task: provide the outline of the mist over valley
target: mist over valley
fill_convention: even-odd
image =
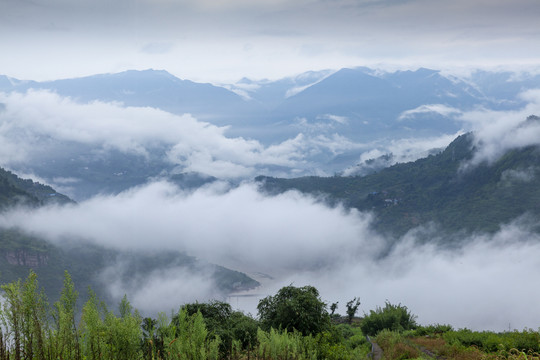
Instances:
[[[63,270],[70,270],[82,295],[89,284],[106,300],[116,304],[126,293],[133,306],[148,316],[178,308],[183,303],[224,299],[241,310],[255,314],[258,300],[287,285],[314,285],[328,303],[345,302],[359,295],[363,312],[389,301],[405,304],[417,314],[419,323],[450,323],[457,327],[499,330],[537,326],[540,319],[534,275],[539,269],[539,184],[540,101],[539,78],[532,72],[516,73],[477,70],[465,77],[427,69],[388,72],[366,68],[353,68],[336,71],[315,71],[274,81],[243,80],[222,87],[179,79],[164,71],[146,70],[42,82],[0,77],[0,163],[3,168],[1,202],[2,276],[10,282],[34,268],[50,294],[59,292]]]

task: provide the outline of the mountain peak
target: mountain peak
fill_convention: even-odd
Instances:
[[[147,80],[152,79],[181,80],[165,70],[158,70],[150,68],[151,69],[139,70],[127,70],[119,73],[113,74],[102,74],[105,76],[130,77]]]

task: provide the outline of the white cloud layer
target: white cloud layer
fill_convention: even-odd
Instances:
[[[120,261],[105,268],[101,273],[100,277],[111,297],[119,302],[125,294],[129,294],[129,301],[135,308],[144,311],[145,315],[155,316],[160,312],[178,311],[179,304],[210,301],[222,296],[213,278],[211,272],[207,269],[193,269],[186,267],[170,267],[130,276],[126,282],[123,277],[125,273],[124,264]]]
[[[333,260],[327,256],[334,248],[343,246],[351,239],[365,233],[369,223],[369,216],[345,212],[341,209],[329,209],[315,200],[295,193],[274,197],[266,197],[256,191],[256,187],[245,185],[226,192],[220,184],[185,194],[169,183],[157,182],[125,192],[114,197],[95,197],[78,205],[55,208],[44,208],[36,211],[18,210],[2,216],[0,224],[19,226],[44,235],[52,240],[64,238],[86,238],[106,246],[140,249],[174,249],[229,266],[244,268],[254,268],[269,272],[277,269],[302,268],[311,264],[320,264]],[[272,264],[261,266],[269,258],[275,259]],[[68,222],[58,220],[67,218],[73,219]]]
[[[456,137],[462,134],[462,130],[454,134],[450,134],[434,137],[397,139],[370,144],[370,146],[365,146],[371,149],[362,153],[359,158],[356,164],[345,169],[342,174],[346,176],[360,175],[399,163],[404,163],[413,161],[427,156],[432,153],[440,151],[447,147]]]
[[[291,192],[274,197],[268,197],[258,192],[254,185],[247,184],[231,189],[215,184],[188,194],[167,183],[158,182],[114,196],[99,197],[74,205],[36,209],[20,209],[0,215],[0,226],[15,226],[57,242],[66,239],[86,239],[106,246],[124,249],[171,249],[185,251],[191,255],[249,273],[267,273],[274,279],[264,281],[265,287],[253,291],[259,295],[252,298],[231,298],[232,304],[254,313],[256,301],[263,296],[274,294],[279,287],[293,283],[297,286],[311,284],[320,289],[322,298],[330,302],[340,301],[341,312],[344,304],[355,296],[361,296],[363,312],[389,301],[404,304],[417,314],[421,323],[450,323],[457,327],[503,330],[511,326],[517,328],[538,326],[540,311],[536,305],[540,290],[534,275],[540,272],[540,237],[532,231],[525,221],[510,224],[494,235],[476,235],[465,238],[452,250],[438,247],[433,243],[443,241],[436,229],[423,229],[435,241],[431,244],[417,244],[415,231],[402,238],[386,257],[380,257],[389,240],[371,231],[371,215],[327,207],[314,198]],[[112,295],[121,295],[125,292],[142,311],[155,312],[157,306],[166,306],[165,312],[180,305],[157,298],[173,298],[178,293],[177,301],[191,301],[198,296],[204,301],[211,295],[213,283],[203,274],[192,276],[179,269],[171,269],[141,279],[137,287],[110,278]]]
[[[514,148],[520,148],[532,145],[540,145],[540,121],[536,120],[526,120],[531,115],[536,115],[540,114],[540,89],[533,89],[526,91],[520,95],[522,99],[526,101],[527,105],[520,110],[512,111],[497,111],[485,109],[479,109],[474,111],[464,112],[459,118],[465,125],[470,130],[474,131],[475,143],[477,150],[473,158],[469,163],[464,164],[464,168],[469,166],[473,166],[485,161],[488,163],[495,161],[508,150]]]
[[[0,103],[4,104],[0,114],[0,162],[5,166],[15,163],[30,162],[37,156],[54,158],[60,149],[59,144],[74,143],[88,146],[94,149],[114,149],[124,152],[146,156],[156,148],[166,148],[166,159],[179,167],[182,171],[202,173],[220,178],[242,178],[256,175],[256,170],[271,166],[302,169],[310,166],[309,157],[325,152],[335,154],[349,149],[355,145],[343,137],[335,135],[322,135],[308,136],[301,134],[283,142],[266,147],[256,140],[226,137],[227,128],[199,121],[189,115],[178,116],[151,107],[124,107],[120,104],[97,102],[82,104],[50,92],[32,90],[24,94],[18,93],[0,94]]]
[[[409,118],[414,118],[415,115],[419,114],[423,114],[436,113],[445,116],[449,116],[455,114],[460,114],[461,112],[460,110],[443,104],[429,104],[427,105],[422,105],[414,109],[408,110],[403,112],[398,118],[398,120],[405,120]]]

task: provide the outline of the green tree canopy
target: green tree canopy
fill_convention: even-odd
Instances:
[[[275,296],[269,296],[261,300],[257,307],[260,320],[263,328],[268,329],[272,328],[292,331],[296,330],[306,335],[319,333],[329,328],[330,324],[330,317],[326,309],[326,305],[320,298],[318,290],[314,286],[295,287],[291,285],[281,288]]]

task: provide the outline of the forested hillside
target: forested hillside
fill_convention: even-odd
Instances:
[[[370,175],[346,177],[339,176],[329,177],[308,177],[285,179],[260,176],[255,178],[267,192],[277,193],[294,189],[307,193],[324,195],[326,201],[333,203],[342,203],[349,207],[364,211],[373,211],[376,215],[375,226],[381,231],[400,236],[417,225],[433,222],[450,232],[458,230],[495,232],[501,224],[507,223],[522,215],[531,214],[540,214],[540,181],[538,177],[540,158],[540,149],[534,146],[510,150],[491,165],[485,162],[467,169],[463,168],[464,163],[471,159],[475,151],[472,132],[456,138],[443,152],[409,163],[397,164]]]
[[[4,209],[10,206],[21,204],[25,205],[36,206],[54,203],[62,204],[74,202],[66,196],[57,192],[49,186],[38,183],[28,179],[22,179],[13,173],[2,168],[0,168],[0,209]]]

